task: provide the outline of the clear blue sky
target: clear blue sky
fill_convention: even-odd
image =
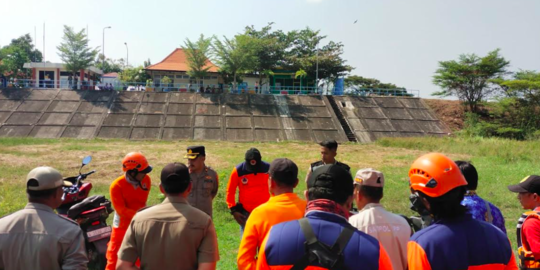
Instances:
[[[106,30],[105,53],[108,58],[126,58],[125,41],[129,45],[129,63],[138,65],[148,58],[154,63],[159,62],[175,48],[180,46],[186,38],[195,39],[202,33],[206,35],[231,36],[242,31],[246,25],[255,25],[258,29],[270,22],[275,22],[275,28],[286,31],[308,27],[319,30],[331,40],[345,44],[344,58],[355,68],[352,74],[370,77],[420,91],[422,98],[439,89],[431,83],[438,61],[455,59],[462,53],[483,54],[500,47],[502,55],[511,61],[511,70],[527,69],[540,70],[540,0],[274,0],[270,1],[254,0],[204,0],[190,1],[168,0],[136,0],[126,1],[80,0],[74,1],[54,0],[2,0],[2,27],[0,31],[0,46],[7,45],[11,39],[29,33],[34,37],[34,27],[37,27],[37,47],[43,51],[43,23],[46,23],[45,57],[47,61],[59,62],[56,47],[61,41],[64,24],[80,29],[88,27],[91,46],[102,46],[102,28],[109,25],[113,28]]]

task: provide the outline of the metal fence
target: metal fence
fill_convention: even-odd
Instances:
[[[38,80],[18,79],[6,80],[0,79],[0,88],[4,87],[15,88],[56,88],[78,90],[119,91],[136,91],[159,92],[180,92],[207,93],[256,94],[291,95],[346,95],[369,96],[402,96],[419,97],[419,90],[393,89],[367,88],[352,88],[342,89],[323,87],[285,86],[271,86],[265,85],[261,87],[248,86],[240,84],[236,85],[230,84],[214,84],[202,85],[198,84],[174,83],[167,84],[159,83],[133,82],[123,82],[117,81],[108,83],[104,83],[91,81],[46,80]]]

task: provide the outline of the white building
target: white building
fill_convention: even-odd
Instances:
[[[23,67],[27,69],[32,69],[31,83],[33,87],[46,88],[71,88],[77,81],[78,89],[86,89],[93,88],[98,80],[99,76],[103,74],[101,70],[95,67],[90,67],[85,70],[80,70],[74,77],[72,72],[66,70],[63,63],[54,63],[32,62],[30,63],[25,63]]]

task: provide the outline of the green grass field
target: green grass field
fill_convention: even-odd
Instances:
[[[128,151],[142,151],[155,169],[150,175],[153,181],[153,187],[148,204],[152,205],[160,202],[158,185],[160,171],[165,164],[176,161],[184,162],[183,155],[187,146],[202,144],[206,146],[207,164],[215,169],[220,177],[220,190],[214,202],[214,222],[217,230],[221,259],[218,264],[218,269],[236,269],[236,258],[239,241],[239,228],[228,212],[225,202],[225,189],[230,172],[235,165],[243,160],[245,151],[251,147],[256,147],[261,151],[264,160],[269,162],[275,158],[286,157],[296,162],[299,166],[301,183],[295,192],[302,195],[305,188],[304,179],[309,163],[319,159],[319,147],[316,143],[296,142],[267,143],[198,142],[194,141],[171,142],[159,141],[91,140],[57,140],[26,138],[1,138],[0,143],[0,216],[16,211],[24,207],[26,202],[25,189],[25,176],[33,167],[45,165],[57,168],[66,176],[76,175],[81,159],[87,155],[93,155],[93,162],[87,167],[98,171],[88,179],[94,184],[93,194],[103,194],[108,196],[108,185],[122,173],[120,161]],[[455,159],[471,160],[477,168],[480,176],[478,194],[500,208],[506,220],[506,225],[512,244],[515,250],[515,224],[522,211],[515,194],[508,191],[506,186],[518,182],[527,175],[540,173],[540,141],[515,141],[495,139],[463,138],[390,138],[381,140],[373,144],[347,144],[340,145],[337,159],[350,165],[354,173],[360,168],[371,167],[382,171],[386,178],[385,196],[382,203],[391,211],[408,215],[414,214],[409,210],[408,194],[409,195],[407,172],[410,165],[417,157],[425,153],[435,151],[444,153]]]

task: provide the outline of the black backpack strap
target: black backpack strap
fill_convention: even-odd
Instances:
[[[337,255],[341,255],[341,254],[351,238],[353,237],[354,231],[352,228],[345,226],[347,227],[344,227],[338,238],[332,247],[331,250],[333,252]]]
[[[299,220],[298,221],[301,229],[306,239],[306,247],[310,244],[316,243],[318,240],[314,233],[310,224],[307,218],[303,218]],[[310,261],[310,255],[309,250],[306,249],[304,255],[301,259],[296,262],[290,270],[303,270],[309,265]]]
[[[312,229],[312,228],[307,218],[303,218],[299,220],[299,224],[303,232],[306,239],[307,244],[312,244],[317,242],[318,240]]]
[[[305,245],[306,249],[304,256],[294,264],[290,270],[304,270],[311,263],[310,259],[317,259],[313,257],[312,258],[310,250],[307,247],[318,242],[316,235],[315,235],[311,226],[309,223],[307,218],[303,218],[298,221],[304,235],[306,239]],[[335,242],[331,248],[331,252],[337,256],[341,256],[344,249],[354,234],[355,230],[352,226],[345,226]],[[341,266],[335,265],[331,269],[337,269]]]

